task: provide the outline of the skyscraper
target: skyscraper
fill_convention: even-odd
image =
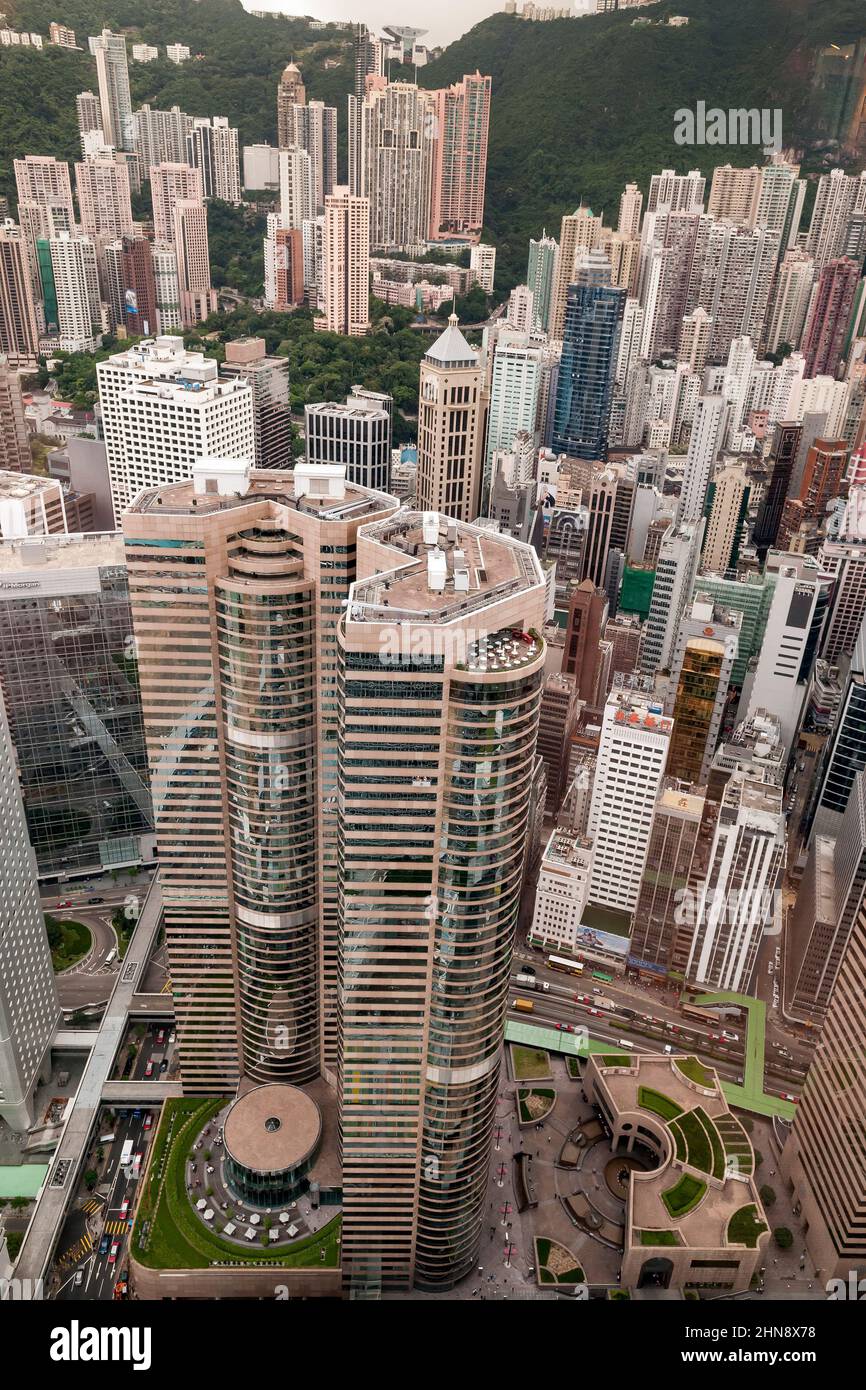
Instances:
[[[565,214],[562,219],[548,319],[548,332],[552,338],[563,339],[569,285],[574,283],[575,270],[578,257],[597,248],[601,237],[601,216],[595,216],[590,208],[579,207],[573,214]]]
[[[407,82],[383,83],[370,87],[364,99],[349,96],[349,188],[353,195],[370,199],[370,248],[373,252],[397,250],[412,251],[426,243],[429,230],[431,180],[434,150],[435,96]]]
[[[291,61],[281,75],[277,91],[277,122],[278,148],[286,148],[293,143],[291,136],[291,107],[298,105],[303,106],[306,102],[306,91],[300,68]]]
[[[217,198],[236,205],[241,202],[241,190],[238,139],[238,130],[230,126],[227,117],[215,116],[211,118],[195,118],[186,137],[188,162],[201,171],[203,194],[205,198]]]
[[[709,596],[698,588],[694,601],[681,619],[674,645],[666,712],[673,717],[674,725],[670,745],[668,774],[700,786],[705,786],[721,730],[734,662],[737,656],[741,614],[718,607]]]
[[[85,136],[96,133],[100,136],[104,144],[105,136],[101,126],[101,113],[98,95],[88,91],[79,93],[76,97],[76,113],[78,126],[81,138],[82,154],[85,154]]]
[[[460,236],[480,237],[483,224],[491,91],[491,78],[477,72],[463,76],[461,81],[434,93],[436,129],[431,184],[429,236],[433,239]]]
[[[0,689],[0,793],[4,807],[0,861],[0,1074],[0,1114],[13,1131],[26,1131],[34,1122],[33,1094],[41,1077],[47,1081],[51,1042],[61,1019],[39,894],[36,863],[30,844],[2,689]]]
[[[604,591],[587,579],[576,587],[570,601],[562,663],[562,673],[575,676],[579,699],[594,707],[599,701],[599,696],[606,697],[607,689],[599,691],[599,644],[602,639],[602,630],[607,620],[608,604]]]
[[[600,253],[590,253],[577,260],[573,283],[569,284],[563,330],[563,348],[559,371],[554,416],[553,449],[574,458],[603,461],[607,458],[610,410],[621,323],[627,291],[611,287],[609,261]]]
[[[554,276],[558,247],[556,239],[545,234],[538,240],[530,239],[526,283],[533,296],[533,307],[536,321],[540,328],[546,331],[548,327]]]
[[[754,542],[759,551],[765,551],[776,544],[789,487],[802,432],[802,424],[790,422],[780,422],[776,428],[770,454],[772,470],[758,513],[753,535]]]
[[[863,266],[851,259],[842,257],[828,262],[822,271],[816,289],[800,346],[806,361],[805,374],[810,377],[826,374],[835,377],[843,356],[843,345],[849,328],[855,295]]]
[[[368,198],[345,194],[326,197],[322,237],[322,279],[319,288],[319,296],[324,318],[316,324],[329,331],[361,337],[369,331],[369,299],[370,207]]]
[[[341,981],[340,1071],[344,1217],[342,1255],[350,1288],[419,1286],[446,1291],[477,1265],[483,1224],[487,1222],[487,1189],[499,1080],[499,1059],[524,858],[543,662],[543,644],[528,634],[542,621],[544,584],[539,562],[529,545],[443,517],[404,512],[362,529],[358,575],[340,633],[340,860],[344,872],[340,899]],[[493,746],[477,736],[492,721],[498,732]],[[400,639],[395,650],[395,613],[401,614]],[[467,820],[467,791],[474,802]]]
[[[0,352],[12,368],[35,368],[38,350],[39,334],[26,246],[21,229],[8,219],[0,224]]]
[[[643,632],[641,651],[641,670],[649,676],[662,669],[669,669],[673,646],[681,616],[691,595],[694,578],[699,562],[705,522],[701,521],[669,526],[664,534],[656,564],[649,612]]]
[[[182,112],[178,106],[173,106],[167,111],[152,108],[145,103],[134,115],[136,135],[136,150],[146,177],[150,178],[149,169],[162,164],[183,164],[187,158],[187,136],[193,127],[193,118]]]
[[[441,512],[463,522],[477,518],[480,497],[486,403],[483,390],[484,376],[478,354],[468,343],[459,329],[457,315],[451,314],[447,328],[429,349],[421,361],[419,387],[417,500],[421,509]]]
[[[312,163],[309,153],[298,145],[280,149],[279,156],[280,186],[280,224],[284,228],[300,231],[305,220],[313,218],[316,212],[316,197]]]
[[[71,235],[66,231],[49,239],[51,269],[56,300],[60,349],[69,352],[95,352],[101,340],[100,325],[101,311],[96,254],[93,242],[88,237]]]
[[[82,231],[92,239],[101,252],[103,241],[133,236],[134,232],[128,171],[125,165],[112,159],[100,158],[86,160],[75,165],[76,186]]]
[[[166,930],[185,1090],[199,1094],[235,1086],[241,1074],[256,1082],[310,1080],[335,1063],[337,946],[334,823],[336,812],[336,629],[352,578],[358,527],[395,509],[393,499],[346,485],[338,468],[257,472],[246,461],[212,457],[196,464],[184,481],[144,491],[123,519],[144,718],[151,770]],[[159,554],[163,580],[153,588],[153,554]]]
[[[107,287],[107,298],[113,312],[115,325],[123,325],[131,336],[147,336],[161,331],[154,267],[154,253],[151,243],[144,237],[123,236],[105,246],[103,253],[104,275]],[[180,324],[168,323],[167,328],[176,327]]]
[[[226,344],[226,354],[222,369],[223,378],[241,377],[247,380],[252,389],[255,448],[255,466],[260,469],[286,469],[292,466],[291,411],[288,356],[267,356],[265,340],[258,338],[240,338]]]
[[[681,523],[697,521],[704,513],[707,491],[717,456],[722,446],[728,415],[728,407],[723,395],[703,395],[698,400],[691,432],[676,520]]]
[[[135,135],[126,51],[126,41],[123,34],[116,34],[107,28],[96,38],[91,40],[91,47],[96,60],[98,85],[101,113],[101,126],[106,142],[119,150],[133,151],[135,147]]]
[[[16,371],[10,367],[9,361],[0,352],[0,470],[27,473],[31,468],[31,454],[25,416],[20,380]]]
[[[708,488],[706,505],[708,516],[702,556],[702,566],[709,571],[721,574],[736,570],[740,547],[746,525],[750,489],[745,468],[741,464],[732,463],[718,468]]]
[[[326,198],[334,193],[337,180],[337,108],[324,105],[321,101],[313,101],[306,104],[291,104],[286,107],[280,148],[288,150],[295,148],[304,150],[309,157],[313,188],[314,212],[323,213]]]
[[[217,294],[211,285],[207,220],[207,211],[203,202],[178,200],[173,211],[175,252],[177,259],[181,314],[184,327],[192,327],[216,311],[218,304]]]
[[[185,351],[182,338],[163,335],[140,343],[97,364],[97,377],[115,518],[119,519],[140,491],[189,478],[196,459],[213,457],[252,460],[255,451],[252,389],[245,379],[219,380],[216,362],[200,353]]]
[[[795,249],[786,252],[777,273],[769,302],[763,338],[767,352],[776,352],[783,343],[792,346],[800,343],[811,299],[814,281],[814,260],[802,251]]]
[[[699,841],[705,805],[704,790],[674,778],[665,778],[655,807],[646,864],[635,909],[628,959],[629,967],[654,978],[683,971],[687,960],[687,949],[683,952],[682,904],[693,880],[696,865],[699,861]]]
[[[364,23],[353,24],[353,45],[355,78],[354,85],[354,95],[361,99],[365,94],[367,76],[382,77],[384,69],[384,43],[373,35]]]
[[[344,404],[332,402],[305,405],[305,434],[307,463],[318,465],[339,465],[345,468],[347,483],[384,492],[389,492],[391,464],[391,404],[389,398],[357,388]]]
[[[866,171],[857,176],[847,174],[840,168],[835,168],[819,178],[809,231],[805,243],[805,251],[813,257],[817,271],[822,271],[829,261],[844,254],[849,222],[852,214],[866,211]]]
[[[542,344],[529,333],[505,329],[497,336],[492,364],[481,509],[484,513],[491,483],[493,454],[498,450],[509,449],[518,433],[524,431],[532,435],[536,432],[539,394],[542,372]]]

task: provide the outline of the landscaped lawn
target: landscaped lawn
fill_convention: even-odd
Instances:
[[[519,1116],[521,1124],[527,1124],[541,1121],[552,1111],[556,1098],[556,1092],[551,1089],[527,1088],[518,1088],[518,1100]]]
[[[551,1284],[571,1285],[584,1282],[584,1272],[570,1251],[564,1246],[553,1240],[546,1238],[536,1238],[535,1243],[536,1261],[538,1273],[538,1283]]]
[[[684,1161],[703,1172],[713,1172],[712,1151],[707,1133],[695,1110],[684,1113],[671,1122],[671,1129],[680,1131],[687,1147],[687,1156]],[[678,1145],[678,1158],[680,1156]]]
[[[90,929],[85,925],[76,921],[58,919],[46,914],[46,928],[48,932],[52,956],[52,963],[55,973],[65,970],[86,956],[91,948],[92,936]]]
[[[303,1268],[335,1268],[339,1263],[339,1240],[341,1219],[339,1215],[320,1231],[289,1247],[246,1249],[206,1228],[193,1211],[185,1187],[188,1158],[197,1134],[226,1104],[225,1098],[209,1100],[166,1100],[147,1177],[147,1184],[138,1209],[131,1244],[133,1256],[144,1266],[163,1269],[202,1268],[221,1262]],[[320,1258],[324,1247],[325,1259]]]
[[[672,1120],[683,1113],[681,1107],[668,1097],[652,1088],[640,1086],[638,1092],[638,1104],[642,1107],[657,1115],[666,1121]]]
[[[694,1209],[707,1190],[707,1183],[684,1173],[673,1187],[662,1193],[662,1199],[670,1215],[676,1218],[684,1216]]]
[[[599,1065],[607,1067],[626,1067],[630,1065],[631,1059],[625,1054],[597,1054],[596,1059]]]
[[[744,1245],[750,1249],[754,1249],[757,1244],[758,1236],[768,1229],[767,1225],[757,1219],[757,1209],[755,1204],[747,1204],[734,1213],[729,1222],[727,1235],[730,1243]]]
[[[549,1054],[543,1050],[516,1044],[511,1044],[512,1063],[515,1078],[519,1080],[546,1079],[551,1076],[551,1072]]]
[[[697,1084],[709,1088],[713,1086],[713,1076],[703,1064],[694,1055],[675,1059],[675,1066],[683,1075]]]
[[[678,1233],[668,1230],[641,1230],[640,1235],[640,1243],[644,1246],[676,1246],[680,1244]]]

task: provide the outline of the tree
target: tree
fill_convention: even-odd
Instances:
[[[765,1208],[769,1208],[773,1206],[776,1200],[776,1193],[773,1187],[765,1184],[760,1187],[760,1196]]]
[[[88,1169],[84,1175],[84,1181],[86,1186],[89,1191],[92,1191],[95,1186],[98,1179],[98,1172],[94,1169]]]
[[[789,1228],[783,1226],[774,1229],[773,1234],[773,1238],[777,1247],[781,1250],[789,1250],[793,1244],[793,1235]]]
[[[755,1149],[754,1152],[755,1168],[756,1172],[758,1168],[760,1168],[763,1163],[763,1154],[759,1150]]]
[[[63,946],[63,930],[60,921],[47,913],[45,917],[46,932],[49,946],[52,952],[58,951]]]

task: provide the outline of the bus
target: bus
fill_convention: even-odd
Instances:
[[[613,977],[609,974],[601,972],[592,972],[592,979],[609,983],[613,982]]]
[[[134,1145],[132,1139],[127,1139],[123,1145],[120,1160],[120,1168],[128,1167],[132,1160]]]
[[[569,959],[551,955],[548,959],[547,963],[549,968],[566,972],[572,975],[580,975],[584,972],[584,967],[583,963]]]

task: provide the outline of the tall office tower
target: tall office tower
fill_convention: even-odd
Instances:
[[[759,710],[770,710],[780,719],[783,741],[790,751],[800,722],[833,586],[830,577],[818,576],[814,562],[799,561],[780,565],[763,639],[756,666],[747,673],[739,708],[739,719],[754,717]]]
[[[821,272],[831,260],[843,255],[849,221],[853,213],[866,211],[866,171],[857,176],[849,175],[838,167],[819,178],[809,231],[805,243],[805,251],[813,257],[817,271]]]
[[[594,848],[589,898],[592,905],[631,915],[635,909],[646,863],[655,804],[667,763],[672,724],[652,698],[638,686],[614,685],[605,707],[587,832]]]
[[[709,215],[721,219],[725,219],[750,227],[754,227],[762,181],[761,167],[735,168],[727,164],[716,166],[713,172],[711,187],[706,210]]]
[[[286,148],[293,143],[290,137],[292,132],[292,118],[291,107],[298,105],[303,106],[306,102],[306,91],[300,68],[291,61],[284,70],[280,78],[277,90],[277,131],[279,148]]]
[[[328,1016],[322,1002],[321,971],[335,975],[336,936],[325,943],[322,932],[323,818],[335,789],[336,710],[336,628],[353,574],[351,561],[335,573],[333,555],[353,556],[360,522],[393,510],[393,499],[348,487],[336,471],[255,472],[244,459],[208,458],[206,448],[185,480],[144,491],[123,519],[145,730],[151,770],[166,931],[185,1089],[195,1094],[235,1086],[241,1074],[257,1082],[310,1080],[321,1072],[323,1028],[335,1029],[333,990]],[[153,553],[161,554],[159,584],[154,588]]]
[[[163,336],[146,340],[97,364],[97,378],[111,491],[117,521],[141,491],[190,478],[196,459],[211,458],[251,460],[255,451],[252,388],[245,379],[219,380],[216,362],[196,352],[187,352],[180,337]]]
[[[363,99],[349,96],[349,188],[353,195],[370,199],[370,251],[411,250],[423,246],[428,237],[434,140],[435,97],[411,83],[399,82],[372,87]]]
[[[778,894],[785,862],[785,821],[782,788],[735,769],[723,791],[704,884],[696,910],[696,920],[686,975],[689,981],[715,989],[750,993],[758,949],[765,932],[781,930],[782,907]]]
[[[149,179],[151,168],[164,164],[184,164],[187,160],[187,137],[192,128],[193,118],[182,112],[178,106],[172,106],[169,111],[152,109],[145,103],[134,115],[136,138],[136,148],[145,177]]]
[[[217,295],[211,284],[206,206],[201,202],[178,201],[174,208],[174,242],[177,260],[182,322],[186,328],[193,327],[218,308]]]
[[[260,469],[285,469],[293,466],[291,412],[288,356],[267,356],[266,342],[260,338],[239,338],[226,344],[222,374],[224,378],[245,378],[252,388],[255,449],[255,466]]]
[[[359,539],[359,573],[340,632],[340,855],[345,881],[340,897],[341,975],[340,1076],[344,1222],[341,1251],[350,1285],[451,1287],[476,1265],[488,1203],[487,1185],[499,1081],[499,1056],[524,862],[543,671],[543,645],[527,635],[543,621],[545,581],[533,549],[500,534],[404,510],[389,521],[365,526]],[[366,780],[378,769],[404,784],[406,809],[378,819]],[[403,617],[406,663],[393,651],[394,611]],[[495,747],[478,742],[478,729],[493,722],[498,730]],[[489,861],[479,881],[471,866],[480,850]],[[411,881],[390,866],[411,861]],[[469,784],[475,808],[467,821],[465,800]]]
[[[515,437],[521,432],[535,435],[542,370],[542,349],[538,340],[526,332],[512,331],[506,328],[498,336],[493,357],[491,378],[481,503],[481,513],[485,515],[492,482],[492,460],[494,452],[510,449]]]
[[[204,196],[201,171],[183,162],[173,163],[164,163],[150,168],[151,193],[154,221],[155,241],[175,244],[175,228],[174,209],[179,202],[194,203],[203,203]]]
[[[312,219],[316,213],[316,202],[312,163],[308,152],[298,146],[279,150],[280,187],[280,223],[282,227],[300,231],[305,220]]]
[[[208,198],[217,198],[236,205],[241,202],[241,190],[238,139],[238,130],[229,125],[228,118],[216,116],[210,118],[195,118],[186,138],[188,163],[200,170],[202,177],[203,195]]]
[[[643,634],[641,653],[641,671],[652,677],[657,670],[669,669],[673,646],[682,613],[691,596],[694,578],[699,562],[705,522],[701,520],[677,525],[669,525],[664,534],[656,563],[650,608]]]
[[[326,197],[322,236],[322,263],[319,297],[323,316],[315,325],[328,331],[353,336],[363,336],[369,331],[370,241],[370,204],[367,198],[345,194]]]
[[[177,260],[175,249],[172,243],[154,242],[152,246],[152,256],[156,301],[158,330],[160,334],[168,334],[179,330],[183,327],[181,312]]]
[[[530,239],[526,281],[527,286],[533,295],[533,305],[536,322],[541,329],[547,331],[548,327],[558,246],[555,238],[547,236],[545,231],[539,240]]]
[[[0,353],[0,470],[29,473],[32,462],[20,381],[17,371],[11,367],[7,358]]]
[[[132,627],[122,541],[112,533],[97,535],[48,534],[0,544],[0,683],[4,691],[30,836],[40,875],[89,874],[153,859],[152,816],[137,673],[128,653]],[[82,739],[82,720],[86,723],[87,737]]]
[[[833,731],[824,749],[812,801],[808,811],[812,835],[836,836],[850,797],[855,778],[866,768],[866,619],[864,619],[854,647]]]
[[[562,217],[560,236],[554,271],[547,330],[552,338],[562,339],[564,334],[567,300],[569,287],[574,283],[577,260],[585,253],[597,249],[601,237],[602,217],[593,215],[591,208],[578,207],[573,214],[567,214]]]
[[[599,648],[608,614],[608,602],[604,591],[587,579],[577,586],[570,600],[562,662],[562,673],[575,677],[578,698],[593,707],[603,702],[608,690],[599,690],[599,677],[600,673]]]
[[[797,248],[786,252],[779,267],[771,295],[762,337],[767,352],[776,352],[781,345],[797,346],[800,342],[808,313],[814,284],[814,263],[812,257]]]
[[[708,487],[717,456],[722,447],[728,416],[728,405],[722,395],[703,395],[698,400],[690,438],[677,514],[678,522],[695,521],[703,515]]]
[[[303,234],[301,230],[279,227],[279,217],[269,213],[267,220],[267,234],[264,240],[264,299],[267,307],[284,313],[302,303],[304,299],[304,257]]]
[[[843,492],[849,453],[845,440],[817,437],[808,451],[801,479],[795,495],[789,495],[784,507],[779,535],[780,545],[788,546],[792,536],[803,523],[821,521],[830,502]]]
[[[708,313],[701,305],[688,314],[683,316],[677,355],[678,361],[687,363],[691,371],[698,374],[702,373],[705,367],[711,338],[712,321]]]
[[[486,405],[484,397],[484,373],[477,352],[469,345],[458,327],[457,315],[451,314],[445,330],[426,353],[420,365],[418,420],[418,465],[416,495],[420,510],[441,512],[462,521],[472,521],[478,514],[482,476]]]
[[[363,98],[366,91],[366,80],[368,76],[381,77],[384,71],[384,46],[381,40],[372,35],[366,25],[358,23],[353,26],[354,74],[355,72],[354,93],[357,98]]]
[[[752,541],[761,553],[776,545],[777,538],[802,432],[802,425],[794,422],[780,422],[776,427],[771,448],[770,459],[772,471],[758,513]]]
[[[699,578],[695,598],[683,616],[675,639],[671,665],[671,674],[665,708],[674,721],[669,754],[669,774],[699,785],[706,785],[711,762],[717,746],[730,685],[733,666],[737,656],[742,618],[738,612],[719,607],[708,594],[701,593]]]
[[[703,212],[706,180],[699,170],[694,170],[685,175],[678,175],[672,170],[665,170],[651,176],[649,194],[647,202],[647,212],[668,211]]]
[[[144,237],[123,236],[105,246],[103,253],[104,275],[108,291],[107,297],[112,311],[114,324],[125,328],[131,336],[147,336],[161,330],[157,304],[157,292],[154,268],[154,254],[150,242]]]
[[[480,237],[483,225],[491,92],[491,78],[477,71],[473,74],[465,74],[460,82],[434,92],[436,125],[431,182],[429,235],[431,239],[459,236]]]
[[[834,663],[853,653],[866,607],[866,489],[857,487],[850,491],[836,539],[825,538],[818,555],[820,573],[834,576],[834,585],[830,608],[822,637],[821,655],[824,660]]]
[[[35,369],[39,346],[39,332],[26,244],[20,228],[8,219],[0,223],[0,352],[6,359],[11,368]]]
[[[4,808],[0,838],[0,994],[0,1116],[13,1131],[24,1132],[34,1123],[34,1095],[40,1079],[48,1080],[51,1043],[61,1020],[52,964],[40,902],[35,858],[30,844],[3,693],[0,688],[0,791]]]
[[[804,331],[801,348],[806,360],[806,375],[810,377],[826,374],[836,376],[843,357],[843,346],[849,326],[862,267],[853,260],[843,257],[829,261],[821,272]]]
[[[66,533],[67,523],[63,489],[58,480],[31,474],[29,470],[23,474],[15,470],[0,474],[0,497],[2,501],[2,514],[0,518],[0,540],[12,540],[55,533]]]
[[[89,238],[62,232],[49,240],[51,269],[56,297],[59,344],[61,350],[69,352],[95,352],[101,341],[101,310],[96,255],[93,242]]]
[[[100,136],[104,144],[105,138],[101,125],[101,110],[98,96],[94,93],[87,91],[79,93],[76,97],[76,117],[81,140],[82,154],[85,153],[84,145],[85,137],[95,132]]]
[[[554,416],[553,449],[574,458],[603,461],[607,458],[611,401],[626,291],[611,286],[609,262],[599,251],[579,257],[574,273],[574,280],[568,287],[566,312],[562,332],[563,348],[559,371]]]
[[[736,570],[741,542],[747,521],[750,487],[745,466],[731,462],[718,470],[708,486],[707,501],[708,517],[701,563],[704,569],[723,575],[730,570]]]
[[[635,492],[634,479],[629,476],[622,463],[605,468],[592,468],[581,492],[582,503],[586,509],[586,533],[582,556],[581,577],[588,577],[598,586],[606,585],[609,557],[612,551],[626,552]]]
[[[543,759],[546,770],[546,812],[548,816],[556,816],[568,788],[569,752],[579,710],[576,677],[559,672],[552,672],[544,678],[540,706],[538,732],[538,754]]]
[[[128,171],[125,165],[112,159],[89,159],[75,165],[76,186],[82,231],[93,240],[101,254],[105,241],[134,236],[134,229]]]
[[[314,212],[324,212],[325,198],[333,194],[337,183],[337,108],[326,106],[320,101],[313,101],[307,104],[294,104],[286,108],[284,128],[285,144],[281,143],[280,149],[300,148],[309,154],[314,197]]]
[[[700,838],[706,801],[705,790],[675,777],[663,780],[654,811],[646,864],[634,913],[628,960],[629,968],[638,970],[642,976],[659,979],[684,970],[687,957],[683,959],[683,901],[692,884],[700,862]]]
[[[826,1013],[854,923],[863,906],[866,883],[866,772],[855,775],[847,806],[835,836],[816,834],[810,844],[805,869],[786,928],[785,957],[785,1004],[788,1012],[809,1023],[821,1022]]]
[[[610,673],[607,680],[605,694],[608,694],[617,677],[629,677],[638,670],[640,651],[640,620],[633,614],[619,614],[615,619],[609,619],[604,626],[603,639],[611,648]]]
[[[305,405],[306,463],[314,465],[340,465],[344,467],[347,480],[355,485],[384,492],[389,490],[391,462],[391,419],[390,398],[356,388],[343,404],[332,402]]]
[[[103,131],[106,142],[119,150],[134,151],[135,131],[130,91],[125,38],[123,34],[115,34],[105,27],[101,34],[91,42],[91,48],[96,60],[98,87],[101,112],[100,126]]]
[[[866,1158],[862,1143],[863,1117],[866,1101],[862,1060],[866,1033],[866,915],[862,907],[856,916],[832,996],[817,1050],[809,1070],[790,1136],[782,1153],[781,1170],[792,1189],[805,1223],[807,1247],[816,1279],[859,1277],[866,1251],[862,1216],[866,1206]]]
[[[757,343],[764,323],[778,258],[780,240],[778,232],[756,228],[752,230],[704,217],[700,224],[695,244],[694,257],[687,306],[687,312],[702,303],[713,319],[709,356],[723,360],[736,337],[747,336]]]
[[[636,184],[627,183],[620,198],[618,224],[618,231],[628,238],[635,238],[640,237],[643,196]]]

